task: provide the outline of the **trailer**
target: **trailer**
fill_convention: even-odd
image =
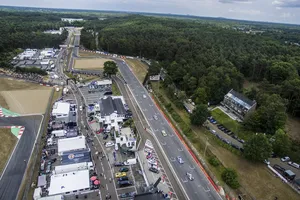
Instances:
[[[67,131],[63,130],[55,130],[50,133],[55,137],[64,137]]]
[[[66,173],[74,171],[85,170],[93,170],[94,168],[94,167],[92,162],[83,162],[81,163],[77,163],[73,164],[65,165],[56,166],[52,172],[52,174],[59,174]]]

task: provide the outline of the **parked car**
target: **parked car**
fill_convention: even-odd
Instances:
[[[153,164],[157,164],[157,161],[155,159],[151,158],[152,159],[148,159],[148,163]]]
[[[146,157],[146,159],[150,159],[152,156],[152,154],[150,152]]]
[[[118,196],[121,198],[125,198],[134,197],[135,196],[135,192],[131,192],[127,193],[123,193]]]
[[[115,172],[115,177],[118,178],[127,176],[127,173],[125,172],[117,172],[116,174]]]
[[[108,138],[108,134],[104,134],[103,137],[104,141],[105,140]]]
[[[121,187],[129,186],[132,185],[132,182],[127,180],[128,181],[118,181],[118,185]]]
[[[240,147],[237,145],[232,143],[231,146],[236,149],[239,150],[240,150]]]
[[[285,168],[282,167],[276,164],[272,167],[278,171],[283,172],[285,171]]]
[[[227,144],[231,144],[231,142],[227,139],[225,139],[221,140]]]
[[[149,170],[150,171],[158,174],[159,172],[159,170],[153,167],[150,167]]]
[[[231,137],[235,139],[238,139],[238,135],[237,137],[234,133]]]
[[[120,166],[124,166],[124,163],[122,162],[117,162],[119,163],[114,163],[115,168],[116,167]]]
[[[106,142],[105,145],[105,147],[111,147],[115,145],[113,142]]]
[[[177,156],[177,161],[181,164],[185,163],[184,162],[182,158],[180,157],[182,156]]]
[[[243,144],[246,142],[242,139],[238,139],[239,142]]]
[[[166,131],[164,130],[161,131],[161,132],[164,137],[168,136],[167,135]]]
[[[117,179],[119,181],[123,181],[128,180],[130,179],[126,176],[122,177],[121,177]]]
[[[189,180],[192,181],[194,180],[194,178],[191,173],[187,172],[186,174]]]
[[[119,169],[119,172],[128,172],[130,170],[126,167],[123,167]]]
[[[288,164],[298,169],[300,168],[300,165],[294,162],[290,161],[289,160]]]
[[[290,158],[287,156],[284,157],[280,159],[282,160],[280,161],[285,162],[290,161]]]

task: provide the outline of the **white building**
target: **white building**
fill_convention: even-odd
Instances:
[[[45,58],[50,58],[54,56],[55,54],[55,50],[52,48],[47,48],[43,49],[40,53],[41,56]]]
[[[65,21],[71,23],[77,21],[85,21],[81,18],[61,18],[62,21]]]
[[[62,194],[66,195],[71,194],[75,194],[82,193],[82,192],[90,190],[90,183],[89,170],[84,170],[80,171],[72,172],[62,174],[58,174],[54,175],[51,176],[50,187],[48,188],[49,194],[50,195],[55,195]]]
[[[71,138],[58,139],[57,145],[58,143],[58,155],[61,155],[65,152],[71,151],[80,150],[86,149],[85,138],[84,136],[80,136]]]
[[[64,102],[56,102],[53,107],[52,113],[52,117],[53,116],[55,117],[57,121],[59,121],[67,123],[69,122],[70,105],[70,103]]]
[[[117,130],[118,128],[119,123],[122,123],[125,118],[126,114],[126,111],[124,107],[124,102],[123,97],[114,97],[108,96],[110,97],[105,97],[101,99],[100,100],[100,114],[98,114],[95,116],[98,120],[101,123],[105,125],[109,125],[113,127]]]
[[[97,80],[96,85],[101,86],[108,86],[112,85],[112,81],[110,80],[100,80],[102,81],[98,81]]]
[[[122,146],[130,149],[133,151],[137,150],[136,149],[136,139],[134,137],[133,132],[130,127],[126,127],[119,130],[119,135],[120,136],[116,137],[116,143],[120,145],[122,148]]]
[[[32,59],[33,56],[37,53],[37,49],[26,49],[25,51],[20,54],[16,57],[13,59],[22,59],[20,60],[27,59]]]

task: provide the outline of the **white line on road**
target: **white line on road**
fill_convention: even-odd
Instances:
[[[108,190],[108,185],[106,183],[106,190]]]

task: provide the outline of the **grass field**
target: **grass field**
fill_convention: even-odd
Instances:
[[[241,138],[247,140],[253,133],[243,130],[243,129],[242,125],[238,122],[232,119],[221,110],[218,108],[215,109],[211,111],[211,115],[217,120],[217,122],[225,126],[225,127],[233,132]]]
[[[0,137],[1,141],[0,150],[0,175],[1,175],[4,168],[15,146],[18,139],[17,138],[17,137],[12,134],[10,128],[0,128]]]
[[[290,137],[294,140],[299,141],[300,143],[300,119],[296,117],[290,116],[289,115],[287,121],[286,125],[286,129],[289,136]]]
[[[138,60],[132,59],[127,59],[126,61],[132,70],[133,72],[137,77],[140,82],[143,83],[144,80],[148,70],[148,66],[144,63]]]
[[[205,143],[207,139],[209,143],[207,152],[212,152],[225,167],[229,167],[235,169],[239,176],[239,181],[241,185],[240,191],[246,195],[244,198],[245,199],[249,200],[254,198],[260,200],[273,200],[276,196],[280,199],[289,199],[293,200],[299,199],[299,195],[295,192],[287,185],[283,183],[270,172],[264,164],[260,163],[253,163],[248,161],[241,156],[235,154],[221,146],[219,140],[202,127],[191,127],[194,132],[194,134],[188,137],[190,141],[200,154],[204,155]],[[218,117],[220,121],[224,122],[224,124],[228,124],[234,128],[235,124],[233,123],[236,121],[231,120],[227,115],[217,110],[215,112],[216,119]],[[162,96],[167,103],[171,103],[173,108],[182,118],[188,124],[188,115],[183,109],[175,108],[176,106],[169,100],[167,96]],[[207,163],[210,167],[210,169],[218,179],[219,183],[223,183],[221,179],[221,175],[223,168],[219,167],[212,167]],[[158,90],[158,85],[152,84],[152,88],[155,93],[159,93],[163,95],[165,94],[163,87]],[[206,160],[209,157],[205,157]]]
[[[100,58],[93,58],[85,59],[81,58],[83,59],[76,59],[75,61],[74,68],[77,69],[92,70],[96,70],[103,69],[105,61],[111,61],[110,59]]]
[[[94,52],[80,51],[79,50],[79,55],[82,57],[93,57],[98,56],[100,55]]]
[[[45,111],[52,88],[50,87],[40,86],[42,85],[27,82],[20,80],[13,79],[7,78],[0,78],[0,106],[10,110],[14,112],[22,114],[37,113],[44,113]]]

